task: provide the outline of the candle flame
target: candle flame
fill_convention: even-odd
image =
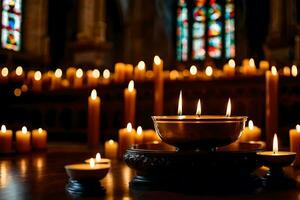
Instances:
[[[36,71],[34,74],[34,79],[37,81],[41,80],[42,75],[40,71]]]
[[[178,103],[178,115],[182,115],[182,90],[180,90],[179,98]]]
[[[137,133],[139,136],[142,135],[142,131],[143,131],[141,126],[138,126],[137,131]]]
[[[300,125],[298,123],[296,126],[296,130],[299,134],[300,132]]]
[[[253,58],[250,58],[249,62],[249,66],[252,68],[255,68],[255,62]]]
[[[236,65],[234,60],[232,59],[231,58],[228,62],[228,64],[231,68],[235,68]]]
[[[274,135],[273,142],[273,154],[277,154],[278,152],[278,140],[276,132]]]
[[[211,75],[212,77],[213,72],[213,68],[211,66],[207,66],[205,70],[205,74],[210,77]]]
[[[199,99],[197,104],[196,115],[200,116],[201,114],[201,100]]]
[[[94,168],[95,166],[95,162],[94,158],[91,158],[89,162],[91,168]]]
[[[91,98],[92,100],[96,100],[97,96],[97,92],[96,89],[93,89],[91,93]]]
[[[192,75],[196,75],[197,73],[197,67],[194,65],[193,64],[190,68],[190,74]]]
[[[275,66],[272,66],[271,68],[271,72],[273,76],[277,75],[277,70]]]
[[[21,130],[23,134],[26,134],[27,132],[27,127],[25,126],[23,126]]]
[[[114,145],[114,140],[111,139],[107,142],[112,145],[113,143]]]
[[[158,65],[162,62],[161,61],[160,57],[156,55],[154,58],[154,62],[157,66]]]
[[[134,82],[135,81],[131,80],[128,85],[128,91],[131,92],[134,90]]]
[[[96,79],[98,79],[100,76],[100,71],[98,69],[94,69],[92,72],[92,76]]]
[[[103,72],[103,77],[106,79],[110,78],[110,71],[107,69],[106,68]]]
[[[76,70],[76,77],[78,78],[82,78],[83,74],[83,70],[80,68]]]
[[[1,132],[4,133],[6,132],[6,127],[7,126],[3,125],[1,127]]]
[[[62,70],[59,68],[56,69],[54,74],[56,78],[61,78],[62,76]]]
[[[297,66],[296,65],[292,65],[291,72],[292,76],[295,77],[296,77],[298,73]]]
[[[231,100],[229,97],[226,110],[226,117],[230,117],[231,115]]]
[[[127,127],[126,128],[128,133],[132,132],[132,125],[129,121],[129,123],[127,123]]]
[[[38,134],[39,132],[41,134],[43,131],[42,127],[41,129],[40,127],[38,130]]]
[[[1,70],[1,74],[3,77],[7,77],[9,72],[8,68],[6,67],[5,67]]]
[[[255,129],[254,128],[254,124],[252,120],[249,120],[248,124],[248,128],[251,130]]]
[[[96,162],[100,162],[101,160],[101,155],[102,154],[98,153],[96,155]]]
[[[141,70],[145,70],[145,62],[143,61],[139,61],[138,65],[137,66],[138,69]]]
[[[17,76],[21,76],[23,72],[23,68],[20,66],[19,65],[16,69],[16,74]]]

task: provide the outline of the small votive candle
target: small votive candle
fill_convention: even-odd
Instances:
[[[135,136],[135,144],[142,144],[143,142],[143,130],[141,126],[138,126]]]
[[[7,130],[5,125],[3,125],[1,126],[0,137],[0,153],[10,153],[12,150],[12,130]]]
[[[102,158],[100,153],[97,153],[95,157],[96,158],[91,158],[84,161],[87,163],[91,163],[89,162],[93,159],[94,160],[96,164],[110,164],[111,160],[110,162],[110,159],[104,158]]]
[[[23,129],[16,132],[16,150],[21,153],[25,153],[30,151],[31,147],[30,140],[31,133],[29,132],[25,126],[24,126],[21,128]]]
[[[105,152],[105,156],[108,158],[115,159],[117,157],[118,147],[118,143],[111,139],[107,141],[106,141],[104,146]]]
[[[299,167],[300,165],[300,125],[298,124],[297,124],[295,129],[291,129],[289,130],[290,142],[290,151],[292,152],[296,152],[296,158],[294,162],[294,166]]]
[[[34,129],[32,132],[32,146],[33,148],[38,150],[42,149],[46,149],[47,145],[47,131],[42,129],[43,128],[38,128],[40,129]]]
[[[246,142],[255,141],[259,141],[261,136],[261,129],[256,126],[254,126],[254,124],[252,120],[249,120],[248,125],[249,126],[245,128],[242,133],[241,137],[239,139],[240,142]]]

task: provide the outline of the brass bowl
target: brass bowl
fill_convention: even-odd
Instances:
[[[162,141],[166,143],[174,146],[182,150],[194,150],[196,149],[207,150],[227,145],[237,140],[244,128],[247,117],[245,116],[232,116],[230,117],[214,115],[198,116],[185,115],[183,116],[152,116],[153,121],[155,129]]]

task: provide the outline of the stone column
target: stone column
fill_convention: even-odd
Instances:
[[[95,23],[94,34],[96,42],[105,42],[106,40],[106,24],[105,11],[106,9],[105,0],[96,0],[96,2],[95,7],[96,5],[95,14]]]
[[[79,0],[79,11],[78,9],[79,18],[78,23],[79,21],[78,32],[77,37],[79,41],[86,40],[91,40],[93,37],[94,24],[94,20],[95,14],[94,16],[95,10],[95,0]]]

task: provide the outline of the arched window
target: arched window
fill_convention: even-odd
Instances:
[[[208,57],[214,59],[219,60],[231,58],[235,56],[235,25],[234,0],[178,0],[177,17],[177,47],[176,51],[177,55],[177,61],[201,61]]]
[[[2,16],[1,20],[2,24],[1,33],[1,40],[2,48],[17,51],[19,51],[21,46],[21,32],[22,10],[22,0],[2,0]]]

